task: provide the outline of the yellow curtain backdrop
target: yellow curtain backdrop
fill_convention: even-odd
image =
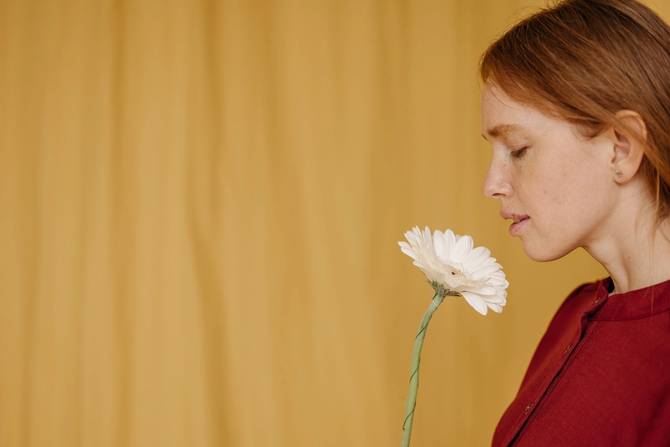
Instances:
[[[481,190],[491,151],[480,135],[477,60],[487,45],[515,20],[542,5],[542,1],[318,0],[252,1],[0,0],[0,343],[0,446],[231,446],[238,447],[399,446],[413,337],[433,293],[421,274],[399,250],[396,242],[414,225],[453,229],[492,249],[510,279],[509,303],[503,314],[480,317],[461,300],[447,300],[433,318],[424,349],[413,446],[488,445],[497,420],[516,391],[532,351],[558,304],[577,284],[603,276],[605,272],[582,252],[546,265],[527,260],[518,240],[508,237],[496,203],[483,197]],[[659,0],[654,7],[670,12]]]

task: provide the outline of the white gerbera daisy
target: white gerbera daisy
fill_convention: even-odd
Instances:
[[[401,251],[413,259],[413,263],[423,271],[438,294],[445,296],[462,296],[479,314],[486,315],[488,307],[499,314],[506,303],[508,283],[505,278],[502,268],[491,255],[491,251],[482,246],[473,249],[473,239],[467,235],[462,236],[456,235],[448,228],[444,233],[436,229],[432,234],[427,226],[422,233],[418,227],[405,233],[406,241],[399,242]]]

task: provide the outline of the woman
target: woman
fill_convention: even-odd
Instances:
[[[670,209],[670,28],[652,10],[633,0],[571,0],[545,9],[517,24],[487,49],[481,61],[483,134],[492,146],[493,156],[483,190],[488,197],[499,199],[503,218],[513,220],[510,233],[519,237],[528,256],[541,262],[557,259],[581,246],[608,270],[609,277],[577,287],[565,300],[550,323],[533,356],[517,394],[498,423],[493,439],[493,446],[670,446],[670,223],[667,219]]]

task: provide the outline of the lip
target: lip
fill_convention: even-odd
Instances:
[[[524,214],[513,213],[502,210],[501,210],[500,214],[502,218],[506,220],[511,219],[515,222],[519,222],[525,218],[529,218],[529,216]]]
[[[516,236],[520,234],[524,229],[527,225],[527,224],[530,219],[531,218],[527,216],[522,218],[518,221],[515,218],[515,222],[511,224],[509,228],[509,232],[512,236]]]
[[[509,228],[509,233],[514,236],[519,235],[527,225],[527,221],[530,220],[530,216],[525,214],[515,213],[502,209],[501,208],[500,214],[503,219],[508,220],[508,219],[513,221]]]

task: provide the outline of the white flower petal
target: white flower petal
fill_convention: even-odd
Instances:
[[[452,230],[448,229],[447,229],[445,233],[444,232],[446,243],[447,241],[447,248],[449,252],[453,251],[454,248],[456,244],[456,239],[455,235]]]
[[[493,264],[488,264],[478,269],[477,274],[481,276],[489,276],[493,274],[500,269],[499,265],[495,263],[491,263]]]
[[[486,264],[490,258],[490,251],[483,247],[478,247],[474,250],[473,250],[466,260],[466,264],[470,270],[474,271]]]
[[[479,257],[483,260],[485,260],[490,257],[491,253],[490,250],[485,247],[481,246],[480,247],[476,247],[473,251],[473,256],[475,256]]]
[[[506,299],[504,296],[500,295],[494,295],[496,296],[489,297],[485,297],[485,300],[487,304],[497,304],[502,305],[506,304]]]
[[[501,267],[488,249],[484,247],[473,248],[473,238],[467,235],[461,236],[455,234],[449,228],[443,232],[437,230],[433,232],[426,226],[422,231],[416,225],[412,230],[405,232],[406,241],[399,241],[399,247],[402,252],[413,259],[413,264],[421,270],[431,282],[436,282],[448,291],[459,292],[478,313],[486,315],[488,307],[499,313],[506,302],[506,290],[509,284]]]
[[[502,312],[503,306],[502,305],[489,303],[488,305],[493,311],[497,313],[501,313]]]
[[[459,237],[454,247],[453,252],[451,255],[452,258],[457,261],[462,261],[468,252],[467,247],[467,240],[463,237]]]
[[[416,253],[408,243],[400,241],[399,244],[400,247],[402,252],[407,255],[414,259],[416,258]]]
[[[435,249],[435,252],[437,256],[442,262],[447,263],[449,259],[449,250],[447,241],[444,234],[438,231],[433,234],[433,241]]]
[[[496,288],[489,286],[482,286],[484,287],[479,287],[476,292],[478,295],[493,296],[497,295],[498,291]]]
[[[423,238],[424,244],[433,246],[432,245],[432,235],[429,228],[426,226],[423,231]]]
[[[474,293],[468,292],[461,292],[461,293],[465,299],[476,311],[482,315],[487,315],[487,307],[485,301],[478,295]]]

